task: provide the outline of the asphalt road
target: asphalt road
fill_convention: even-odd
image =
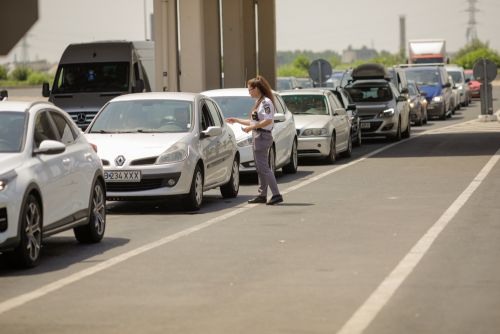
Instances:
[[[366,141],[349,159],[342,159],[333,165],[324,165],[313,160],[301,161],[297,175],[279,175],[278,180],[285,202],[279,206],[249,205],[245,202],[255,194],[257,187],[253,178],[244,178],[238,198],[230,200],[223,199],[217,190],[207,192],[202,210],[196,213],[178,212],[176,202],[108,202],[107,230],[105,240],[99,245],[79,245],[70,232],[46,239],[40,267],[19,272],[9,269],[0,255],[0,333],[272,333],[498,333],[500,326],[500,208],[498,204],[500,192],[500,122],[478,123],[479,101],[446,121],[432,120],[427,126],[413,127],[412,138],[396,143],[379,140]],[[494,87],[494,96],[500,96],[500,87]],[[495,110],[500,109],[500,102],[495,100]]]

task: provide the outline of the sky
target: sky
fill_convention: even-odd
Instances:
[[[399,49],[399,17],[403,14],[406,18],[406,39],[443,38],[447,40],[447,51],[456,51],[466,43],[465,34],[469,17],[467,0],[328,0],[276,0],[277,49],[281,51],[294,50],[310,50],[315,51],[334,50],[340,53],[350,45],[354,48],[365,46],[396,53]],[[150,15],[153,10],[153,0],[39,0],[39,19],[30,30],[26,38],[28,59],[31,61],[45,59],[51,62],[57,62],[65,47],[71,43],[115,39],[140,40],[151,36],[150,28]],[[475,7],[479,9],[476,15],[478,37],[483,41],[487,41],[493,49],[500,50],[500,39],[497,35],[500,31],[500,0],[478,0]],[[22,41],[5,57],[0,57],[0,63],[16,60],[22,60],[23,55]]]

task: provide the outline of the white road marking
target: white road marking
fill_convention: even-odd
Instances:
[[[0,315],[11,310],[62,288],[127,260],[131,258],[196,232],[244,212],[259,204],[248,204],[240,208],[187,229],[160,239],[109,259],[103,262],[46,285],[27,293],[9,299],[0,303]],[[428,130],[411,137],[391,144],[374,151],[344,165],[338,166],[319,175],[308,178],[294,186],[288,188],[281,193],[286,194],[315,182],[329,175],[366,160],[368,158],[401,143],[417,138],[422,135],[430,134],[437,130]],[[456,126],[455,124],[440,128],[444,129]]]
[[[353,334],[362,333],[370,324],[381,310],[388,302],[400,286],[412,272],[440,234],[454,217],[457,213],[466,203],[490,172],[500,158],[500,149],[491,158],[469,185],[442,215],[430,228],[408,253],[399,263],[396,267],[382,282],[363,304],[357,310],[336,334]]]

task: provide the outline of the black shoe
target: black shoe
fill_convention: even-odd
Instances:
[[[262,196],[258,196],[252,199],[248,200],[248,203],[254,204],[257,203],[266,203],[266,197]]]
[[[283,202],[283,198],[282,195],[273,195],[270,200],[265,204],[267,205],[274,205]]]

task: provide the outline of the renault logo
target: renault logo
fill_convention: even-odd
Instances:
[[[121,156],[118,156],[115,160],[116,165],[118,166],[122,166],[124,163],[126,159],[125,160],[124,156],[120,155]]]
[[[77,122],[80,123],[84,123],[86,121],[86,117],[85,113],[78,113],[77,118]]]

